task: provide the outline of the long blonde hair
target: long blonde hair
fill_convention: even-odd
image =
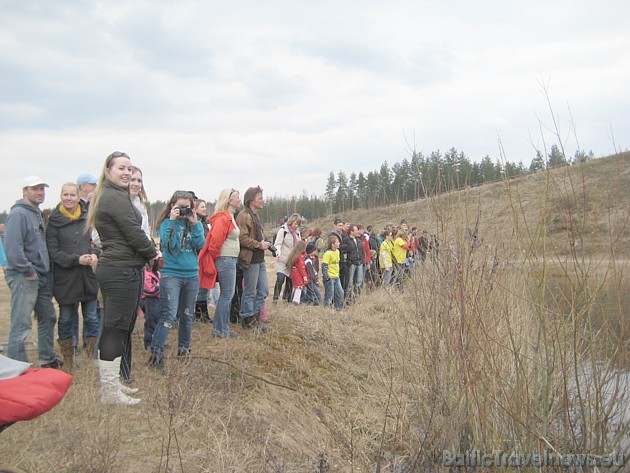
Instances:
[[[303,239],[296,242],[296,243],[289,254],[287,258],[287,266],[289,267],[293,266],[298,259],[299,255],[303,253],[306,249],[306,243]]]
[[[116,151],[110,154],[106,159],[95,189],[94,194],[89,206],[88,214],[86,224],[87,229],[90,230],[95,229],[95,220],[97,211],[100,204],[100,198],[102,193],[103,185],[106,180],[111,182],[110,171],[115,165],[115,160],[121,157],[124,157],[130,160],[132,159],[125,153]],[[130,191],[127,187],[127,193]]]
[[[137,172],[139,172],[140,173],[143,180],[142,182],[142,186],[138,195],[139,198],[141,203],[146,204],[148,201],[148,197],[145,190],[143,174],[142,170],[138,167],[136,166],[132,166],[132,175]]]
[[[222,212],[228,210],[229,206],[229,201],[234,194],[234,193],[238,193],[238,190],[232,188],[230,189],[227,188],[222,190],[217,201],[215,205],[214,213]]]

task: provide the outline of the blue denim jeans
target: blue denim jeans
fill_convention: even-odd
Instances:
[[[328,281],[325,281],[325,307],[331,307],[333,299],[334,298],[335,309],[339,311],[343,308],[344,295],[344,291],[342,287],[341,282],[339,278],[329,278]]]
[[[360,295],[361,291],[363,287],[365,276],[365,266],[366,265],[363,264],[359,265],[357,270],[355,274],[355,291],[356,295]]]
[[[390,266],[390,268],[382,270],[382,286],[385,287],[390,286],[391,282],[393,270]]]
[[[348,292],[352,293],[352,289],[356,283],[356,273],[358,270],[358,265],[356,264],[350,264],[348,267],[348,273],[347,292]]]
[[[236,269],[237,257],[220,256],[215,263],[217,274],[217,279],[220,286],[220,294],[216,306],[213,325],[213,334],[218,335],[226,335],[230,333],[229,324],[229,318],[232,300],[235,291],[236,279]]]
[[[56,314],[52,299],[52,279],[42,275],[36,280],[26,280],[23,274],[11,275],[6,274],[6,278],[11,294],[11,316],[7,355],[15,360],[28,362],[25,345],[25,341],[32,329],[31,315],[34,311],[38,326],[38,348],[40,365],[52,362],[57,358],[54,349],[54,329],[56,321]]]
[[[315,306],[321,305],[322,296],[319,287],[313,282],[311,282],[305,285],[303,294],[302,299],[305,303]]]
[[[196,302],[205,303],[203,302],[207,303],[209,300],[209,289],[207,288],[199,288],[199,290],[196,298]]]
[[[242,318],[250,317],[260,313],[265,299],[269,293],[268,279],[267,275],[265,261],[258,263],[252,263],[248,268],[243,270],[243,283],[244,285],[239,315]]]
[[[160,297],[148,297],[141,300],[140,305],[144,315],[144,331],[143,338],[145,347],[150,346],[152,342],[153,334],[161,316]]]
[[[80,305],[81,306],[84,320],[83,332],[84,340],[90,337],[98,337],[99,333],[99,321],[97,311],[98,302],[96,298],[92,300],[80,302],[75,304],[67,304],[59,305],[58,333],[60,341],[73,338],[74,332],[74,327],[75,315],[78,311]]]
[[[191,337],[194,314],[194,308],[199,287],[199,280],[198,276],[186,278],[162,274],[160,285],[160,298],[161,316],[153,334],[151,348],[152,354],[158,358],[163,358],[165,350],[167,337],[176,320],[178,320],[178,352],[185,352],[190,350]]]

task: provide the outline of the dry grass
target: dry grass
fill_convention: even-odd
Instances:
[[[25,471],[110,472],[250,472],[417,471],[438,470],[443,450],[560,451],[598,454],[620,451],[628,438],[628,425],[617,421],[628,413],[629,387],[619,381],[630,366],[628,354],[629,323],[623,310],[628,284],[630,157],[626,155],[573,168],[463,191],[394,208],[347,215],[353,220],[378,226],[405,218],[412,224],[425,222],[443,238],[440,264],[417,271],[404,294],[375,291],[340,313],[319,308],[268,305],[274,333],[263,335],[244,333],[236,340],[215,340],[206,325],[193,326],[193,360],[183,365],[171,354],[165,376],[146,368],[140,330],[135,339],[134,385],[141,389],[142,404],[127,408],[100,405],[97,371],[83,356],[71,390],[59,406],[33,421],[18,423],[0,435],[0,459]],[[8,290],[4,283],[0,287],[0,339],[5,339],[8,328]],[[598,306],[603,285],[616,282],[617,311]],[[562,286],[552,286],[560,274]],[[331,222],[314,222],[326,228]]]

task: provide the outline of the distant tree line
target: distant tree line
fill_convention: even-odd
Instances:
[[[300,196],[265,196],[265,206],[260,213],[263,223],[269,227],[278,226],[283,218],[293,213],[298,213],[309,220],[347,211],[372,208],[411,201],[470,186],[476,186],[504,179],[509,179],[546,169],[581,163],[593,158],[593,152],[576,151],[572,158],[567,158],[563,148],[553,144],[547,157],[541,151],[537,152],[529,167],[525,167],[522,162],[516,163],[505,161],[493,160],[487,155],[478,162],[472,162],[464,153],[452,148],[443,154],[438,150],[425,157],[421,152],[414,152],[412,156],[390,166],[386,160],[378,169],[367,173],[338,171],[336,175],[331,170],[322,196],[304,194]],[[155,220],[167,203],[159,200],[147,204],[151,228],[155,228]],[[213,202],[208,202],[208,215],[213,214]],[[0,222],[5,222],[7,211],[0,213]]]
[[[340,171],[336,175],[330,171],[324,196],[329,214],[359,209],[369,209],[385,205],[398,204],[470,186],[476,186],[504,179],[509,179],[546,169],[558,167],[586,161],[593,158],[593,152],[577,151],[572,159],[567,159],[563,150],[554,143],[547,158],[539,151],[528,168],[520,163],[494,161],[487,155],[478,162],[472,162],[464,153],[452,148],[444,154],[437,150],[427,156],[414,152],[410,159],[406,158],[390,167],[386,160],[378,170],[371,171],[366,174]]]

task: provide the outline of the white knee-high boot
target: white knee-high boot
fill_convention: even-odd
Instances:
[[[140,390],[137,388],[132,388],[127,386],[120,382],[120,377],[119,380],[119,387],[122,392],[127,395],[135,394]]]
[[[120,356],[112,361],[98,360],[101,383],[101,402],[104,404],[111,404],[134,405],[140,402],[140,399],[130,397],[123,392],[119,377],[121,358]]]
[[[128,395],[135,394],[140,390],[137,388],[132,388],[127,386],[120,382],[120,377],[117,378],[120,389],[123,393]],[[96,355],[97,357],[96,359],[100,361],[100,350],[98,350]]]

